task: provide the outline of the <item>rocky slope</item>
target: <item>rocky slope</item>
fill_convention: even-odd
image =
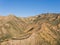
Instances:
[[[24,18],[18,17],[12,15],[6,16],[0,16],[0,45],[60,45],[60,14],[51,13],[53,14],[46,13],[48,14],[42,14],[35,16],[28,17]]]

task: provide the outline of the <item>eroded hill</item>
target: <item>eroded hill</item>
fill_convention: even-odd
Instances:
[[[5,16],[0,16],[0,42],[1,44],[0,45],[60,45],[60,14],[52,14],[46,13],[48,14],[42,14],[35,16],[23,18],[14,16],[13,15]]]

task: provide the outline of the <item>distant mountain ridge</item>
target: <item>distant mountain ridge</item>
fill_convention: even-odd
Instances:
[[[55,13],[46,13],[46,14],[40,14],[41,15],[31,16],[31,17],[26,17],[26,18],[23,18],[23,17],[17,17],[13,15],[8,15],[8,16],[0,16],[0,43],[1,43],[1,45],[12,45],[13,44],[13,45],[17,45],[18,44],[18,45],[60,45],[60,14],[55,14]],[[19,41],[17,41],[18,39]],[[19,42],[19,43],[16,43]],[[10,41],[11,40],[11,41]],[[17,42],[16,42],[17,41]]]

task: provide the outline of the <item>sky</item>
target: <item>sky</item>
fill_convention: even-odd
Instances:
[[[5,16],[10,15],[8,14],[13,14],[14,15],[23,17],[32,16],[38,15],[44,13],[60,13],[60,0],[0,0],[0,15]]]

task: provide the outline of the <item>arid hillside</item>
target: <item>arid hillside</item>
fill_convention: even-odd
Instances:
[[[45,13],[47,14],[42,14],[34,16],[28,17],[17,17],[13,15],[4,16],[0,16],[0,45],[60,45],[60,14],[50,13]]]

